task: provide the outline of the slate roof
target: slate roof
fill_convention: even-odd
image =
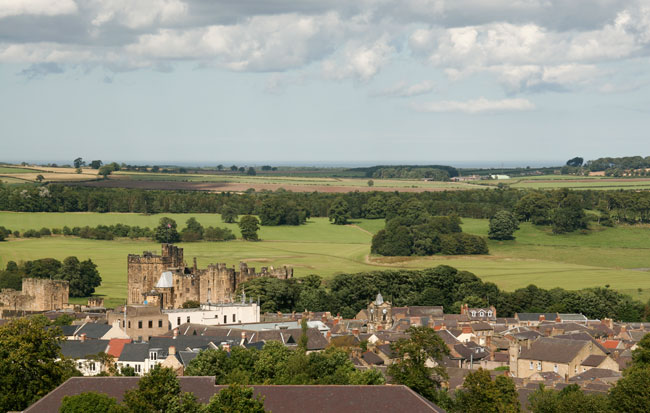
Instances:
[[[606,348],[599,342],[592,337],[592,336],[588,334],[583,332],[578,333],[571,333],[559,335],[555,336],[555,338],[567,339],[583,341],[589,341],[596,345],[596,346],[607,355],[611,352]]]
[[[367,351],[362,354],[362,358],[366,363],[374,365],[383,365],[384,363],[383,359],[373,352],[371,351]]]
[[[107,324],[95,323],[85,323],[80,329],[76,331],[75,335],[79,336],[82,334],[86,334],[86,338],[91,339],[98,339],[104,336],[112,327]]]
[[[559,363],[567,363],[576,358],[580,350],[586,345],[585,341],[543,337],[531,343],[530,348],[522,345],[520,359],[547,361]]]
[[[539,332],[531,330],[529,331],[523,331],[518,333],[512,334],[517,340],[534,340],[541,336],[542,336]]]
[[[102,352],[106,352],[109,344],[109,340],[89,340],[85,341],[77,340],[68,340],[60,342],[61,352],[64,357],[74,359],[85,359],[89,356],[95,355]]]
[[[482,331],[493,330],[493,328],[490,324],[483,322],[479,322],[477,323],[473,323],[470,325],[473,330],[476,331]]]
[[[252,386],[255,395],[264,397],[264,406],[267,411],[290,413],[301,413],[307,411],[311,413],[342,412],[375,413],[381,411],[419,413],[431,412],[444,413],[444,411],[405,386],[399,385],[362,386],[351,385],[347,386],[321,385],[289,386],[276,385],[272,386]],[[140,377],[73,377],[25,410],[24,413],[58,413],[63,397],[92,391],[105,393],[121,402],[126,391],[137,386]],[[192,392],[200,403],[207,403],[213,395],[227,386],[214,386],[215,378],[210,376],[202,377],[181,376],[179,380],[182,392]]]
[[[392,358],[396,357],[396,353],[392,350],[390,344],[382,344],[384,345],[380,345],[376,346],[377,350],[381,352],[387,356],[388,358]]]
[[[439,318],[443,316],[443,306],[408,306],[408,312],[410,316],[429,317],[434,317]]]
[[[539,321],[540,315],[544,315],[545,316],[545,320],[549,321],[553,321],[557,318],[557,313],[516,313],[515,316],[519,321]]]
[[[573,313],[565,314],[559,313],[558,315],[562,321],[562,322],[573,321],[586,322],[588,321],[587,317],[582,314],[577,314]]]
[[[595,367],[599,366],[607,357],[608,356],[600,355],[593,355],[593,354],[589,356],[581,363],[582,366]]]
[[[583,381],[599,379],[606,378],[612,378],[621,377],[621,373],[613,370],[596,368],[592,368],[569,379],[569,381]]]
[[[118,360],[121,362],[143,362],[148,357],[149,349],[149,343],[126,343],[123,349]]]
[[[72,337],[77,330],[82,326],[79,325],[63,325],[65,326],[60,326],[64,336],[68,337]]]
[[[470,342],[464,344],[460,343],[453,346],[454,350],[462,357],[467,360],[472,360],[476,361],[484,358],[489,356],[489,352],[483,348],[477,345],[474,346],[470,345],[475,343]]]
[[[192,360],[198,356],[199,352],[189,351],[178,351],[177,353],[177,357],[182,364],[183,364],[186,368]]]

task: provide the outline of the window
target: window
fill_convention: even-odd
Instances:
[[[577,366],[575,367],[574,368],[574,373],[576,373],[577,375],[578,370]]]
[[[586,372],[586,368],[583,367],[582,372]]]
[[[148,322],[148,328],[152,328],[153,326],[153,322],[154,321],[150,320]]]
[[[126,321],[126,320],[122,320],[122,326],[124,329]]]
[[[141,329],[142,329],[142,321],[140,321],[142,320],[138,321],[138,328]]]
[[[556,363],[554,366],[554,372],[557,373],[558,373],[558,366]]]
[[[128,328],[131,328],[131,323],[132,322],[128,321]]]
[[[531,361],[529,365],[530,370],[533,370],[534,366],[533,368],[533,362]]]
[[[154,361],[157,360],[157,353],[155,352],[150,352],[150,360]]]
[[[187,316],[187,323],[190,323],[190,316]]]
[[[227,324],[227,315],[222,316],[224,317],[224,322],[223,320],[224,324]]]
[[[133,367],[135,368],[135,372],[137,373],[141,373],[141,365],[139,364],[137,364]]]
[[[78,362],[78,368],[81,369],[82,369],[83,365],[83,363],[82,362]]]
[[[488,317],[492,317],[492,313],[493,314],[491,310],[487,312]]]
[[[476,317],[476,311],[471,311],[471,315],[472,317]]]
[[[541,362],[537,362],[537,370],[540,371],[541,371],[542,367],[542,363]]]
[[[89,369],[90,371],[94,371],[96,370],[96,366],[95,362],[93,362],[89,364]]]
[[[485,317],[485,313],[482,311],[480,311],[479,316],[481,317]]]
[[[234,313],[232,316],[232,322],[235,323],[236,321],[236,316]]]
[[[161,328],[162,328],[163,325],[162,320],[161,318],[159,321],[158,319],[158,327]]]
[[[179,317],[177,317],[177,325],[180,325],[181,323],[181,318]]]

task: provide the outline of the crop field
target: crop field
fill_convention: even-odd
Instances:
[[[0,174],[8,174],[25,173],[34,172],[30,169],[16,167],[0,166]]]
[[[566,188],[578,190],[613,190],[626,189],[631,190],[646,189],[650,189],[650,177],[620,178],[597,176],[546,175],[541,176],[537,176],[507,179],[508,180],[497,180],[481,181],[470,185],[477,186],[494,186],[502,183],[512,188],[521,189],[551,189]]]
[[[42,175],[45,182],[68,182],[94,180],[98,178],[97,170],[87,169],[83,169],[81,174],[77,174],[74,168],[46,167],[38,167],[0,166],[0,182],[12,184],[30,182],[36,182],[37,175]]]
[[[261,242],[245,242],[241,241],[181,243],[187,262],[196,256],[200,267],[216,261],[234,265],[243,260],[254,267],[292,265],[297,277],[315,273],[327,279],[338,273],[400,268],[419,269],[445,264],[472,272],[506,290],[513,290],[532,283],[544,288],[561,287],[571,289],[609,285],[642,300],[650,299],[650,227],[622,227],[591,230],[589,234],[552,235],[549,231],[523,223],[515,241],[489,241],[490,256],[383,257],[369,256],[371,236],[384,226],[383,220],[358,220],[347,226],[333,226],[324,218],[315,218],[298,227],[263,227],[260,231]],[[73,254],[82,259],[90,258],[97,263],[104,282],[97,292],[111,299],[110,303],[119,303],[126,295],[126,256],[147,250],[158,252],[160,247],[157,243],[140,240],[99,241],[60,236],[12,240],[0,243],[0,265],[4,266],[8,260],[20,261],[48,257],[62,259]],[[204,225],[228,226],[239,236],[236,224],[223,224],[217,214],[163,214],[159,215],[72,213],[20,213],[0,212],[0,225],[19,230],[46,227],[78,226],[119,223],[154,227],[162,215],[174,218],[182,229],[186,219],[193,216]],[[488,220],[464,219],[464,231],[487,236]]]

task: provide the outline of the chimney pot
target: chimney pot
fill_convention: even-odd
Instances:
[[[540,322],[545,321],[545,315],[541,314],[539,317],[539,320]]]
[[[86,340],[86,334],[84,333],[83,332],[80,336],[80,341],[85,342]]]
[[[178,328],[175,328],[173,331],[173,337],[176,338],[177,338],[177,337],[179,333]]]

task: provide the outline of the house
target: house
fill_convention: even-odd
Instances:
[[[538,372],[554,372],[563,377],[571,378],[581,372],[582,363],[593,355],[606,356],[599,346],[590,341],[559,338],[542,337],[532,342],[528,341],[526,347],[513,343],[509,349],[510,361],[510,370],[516,377],[523,378],[529,377]]]
[[[164,334],[170,330],[168,314],[162,312],[160,306],[150,305],[129,305],[107,313],[108,324],[112,325],[115,323],[123,329],[130,338],[136,341],[147,341],[152,337]]]
[[[545,321],[555,321],[557,318],[557,313],[515,313],[515,317],[518,321],[520,326],[532,326],[534,327]]]
[[[266,411],[289,413],[301,413],[305,411],[315,413],[336,412],[376,413],[380,411],[389,412],[431,413],[445,413],[442,409],[403,385],[382,385],[374,386],[352,385],[298,385],[292,386],[275,385],[271,386],[251,386],[255,397],[260,396],[264,399],[264,407]],[[64,397],[91,391],[103,393],[121,402],[126,391],[138,387],[139,377],[73,377],[26,409],[23,413],[58,413]],[[215,386],[215,376],[203,377],[179,377],[181,392],[192,392],[200,403],[207,404],[212,396],[228,386]]]
[[[479,322],[477,323],[469,324],[476,338],[475,339],[476,344],[483,346],[490,346],[493,334],[494,329],[490,324],[483,322]]]
[[[464,315],[468,317],[470,321],[474,322],[477,321],[496,322],[497,317],[497,313],[496,308],[492,306],[485,308],[469,308],[467,304],[461,305],[461,315]]]
[[[171,329],[176,328],[185,323],[189,323],[214,326],[215,325],[220,325],[250,323],[256,323],[260,322],[260,312],[258,304],[253,302],[248,303],[244,302],[235,302],[231,303],[216,303],[201,304],[199,308],[177,309],[171,309],[161,311],[168,316]]]
[[[64,358],[74,360],[77,368],[84,376],[93,376],[103,371],[106,367],[97,356],[101,353],[107,353],[109,345],[109,340],[87,340],[83,337],[79,340],[68,340],[60,342],[61,353]]]

